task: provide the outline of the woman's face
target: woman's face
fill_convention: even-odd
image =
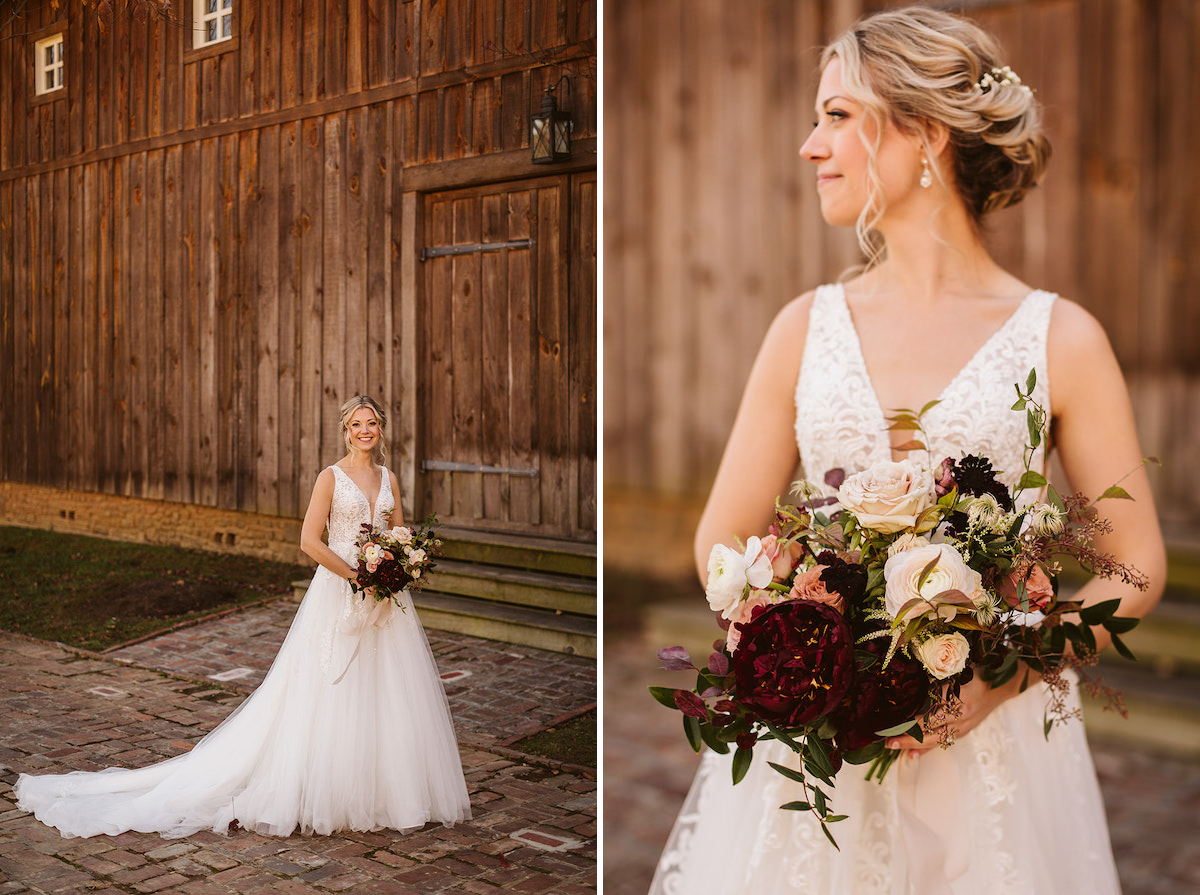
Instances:
[[[854,226],[871,194],[868,169],[869,151],[862,138],[873,145],[878,133],[878,126],[861,104],[849,98],[842,88],[842,62],[834,56],[823,72],[818,91],[814,129],[801,148],[800,155],[817,166],[817,185],[823,217],[833,226]],[[876,158],[888,216],[897,210],[919,185],[921,170],[921,150],[919,140],[914,136],[905,136],[891,123],[885,125]]]
[[[347,435],[349,443],[354,447],[365,452],[370,452],[378,442],[380,435],[379,424],[375,414],[369,407],[361,407],[352,414],[347,426]]]

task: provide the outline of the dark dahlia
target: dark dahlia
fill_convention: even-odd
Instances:
[[[876,660],[870,667],[856,670],[854,683],[833,715],[833,721],[839,732],[835,741],[843,753],[859,749],[879,739],[875,732],[890,728],[925,712],[929,698],[929,678],[919,661],[901,652],[893,656],[886,669],[882,667],[890,642],[890,638],[876,638],[860,644],[857,649],[874,655]]]
[[[861,598],[865,591],[868,577],[865,567],[856,563],[851,563],[838,557],[831,551],[822,551],[817,558],[818,564],[826,567],[821,572],[820,579],[830,593],[837,592],[845,601],[847,606],[854,604]]]
[[[829,713],[841,702],[853,679],[853,643],[851,631],[840,613],[829,606],[811,601],[799,600],[754,609],[751,620],[737,624],[741,639],[731,661],[737,684],[736,701],[761,719],[784,728],[798,729]]]
[[[988,458],[968,454],[952,466],[950,473],[960,493],[975,496],[990,494],[994,496],[1003,510],[1007,512],[1013,511],[1013,502],[1008,490],[1002,483],[997,480],[996,472]]]

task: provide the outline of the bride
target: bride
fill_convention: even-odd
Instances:
[[[362,523],[401,525],[395,475],[384,466],[386,413],[370,396],[357,396],[341,407],[341,427],[348,454],[319,474],[303,523],[301,548],[320,564],[272,667],[258,689],[189,752],[148,767],[44,776],[21,775],[14,789],[19,806],[68,837],[139,831],[180,838],[204,829],[224,833],[234,824],[267,835],[328,834],[337,830],[414,829],[432,820],[448,825],[470,818],[470,807],[448,705],[428,642],[406,591],[399,594],[401,606],[353,594],[355,543]],[[328,526],[328,546],[320,537]]]
[[[764,339],[696,536],[696,558],[702,579],[711,546],[767,531],[776,496],[787,494],[798,460],[813,483],[834,467],[853,474],[877,461],[902,458],[895,447],[910,436],[886,431],[885,413],[942,399],[923,419],[932,457],[987,454],[1011,487],[1021,472],[1026,417],[1009,409],[1031,368],[1038,368],[1035,398],[1051,414],[1050,440],[1074,489],[1094,497],[1135,468],[1123,485],[1135,499],[1101,504],[1114,529],[1097,546],[1148,575],[1153,587],[1144,593],[1118,581],[1094,579],[1079,594],[1088,604],[1119,597],[1122,615],[1145,616],[1160,596],[1166,560],[1125,383],[1099,323],[1078,305],[1026,285],[994,262],[980,240],[984,215],[1018,202],[1040,179],[1050,155],[1034,95],[1007,66],[993,40],[967,20],[923,7],[868,16],[824,51],[814,127],[800,154],[814,165],[823,217],[832,225],[855,226],[870,263],[853,279],[800,296],[780,312]],[[887,744],[906,753],[882,783],[868,782],[850,765],[839,773],[831,804],[849,818],[833,827],[841,851],[829,845],[809,813],[778,809],[801,795],[767,761],[795,765],[795,756],[782,744],[761,742],[747,778],[732,786],[728,756],[707,753],[659,864],[652,893],[729,895],[736,892],[909,895],[1119,893],[1101,797],[1080,721],[1069,721],[1043,736],[1044,683],[1018,692],[1020,676],[995,690],[978,679],[963,688],[964,712],[949,722],[956,742],[945,750],[901,736]],[[919,841],[897,807],[907,798],[933,836]],[[1094,630],[1100,647],[1109,642],[1103,629]]]

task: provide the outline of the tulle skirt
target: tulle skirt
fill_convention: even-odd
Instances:
[[[709,752],[703,760],[659,864],[651,895],[728,895],[732,893],[830,895],[1057,895],[1068,893],[1115,895],[1120,891],[1101,797],[1081,721],[1072,719],[1043,736],[1044,685],[1038,685],[997,708],[980,726],[946,750],[937,749],[895,765],[881,783],[865,781],[863,768],[844,766],[830,795],[834,812],[850,817],[829,826],[841,850],[834,849],[810,814],[777,807],[802,797],[800,787],[767,766],[767,761],[797,767],[797,756],[775,741],[758,745],[749,775],[736,786],[731,783],[730,757]],[[1069,705],[1079,706],[1074,687]]]
[[[20,775],[14,791],[20,807],[68,837],[140,831],[175,839],[205,829],[224,833],[235,819],[242,828],[283,837],[293,832],[327,834],[337,830],[414,829],[432,821],[448,825],[470,818],[470,807],[448,704],[428,642],[407,594],[400,595],[404,609],[353,595],[347,582],[320,566],[265,681],[237,709],[187,753],[147,767],[43,776]]]

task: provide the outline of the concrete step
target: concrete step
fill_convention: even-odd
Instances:
[[[596,542],[575,542],[445,527],[438,530],[444,542],[444,559],[530,570],[596,580]]]
[[[502,603],[593,616],[597,615],[596,580],[589,578],[443,559],[439,559],[423,591],[477,598]]]
[[[592,616],[533,609],[469,597],[422,591],[412,595],[422,622],[427,627],[520,645],[593,658],[597,656],[596,620]]]

